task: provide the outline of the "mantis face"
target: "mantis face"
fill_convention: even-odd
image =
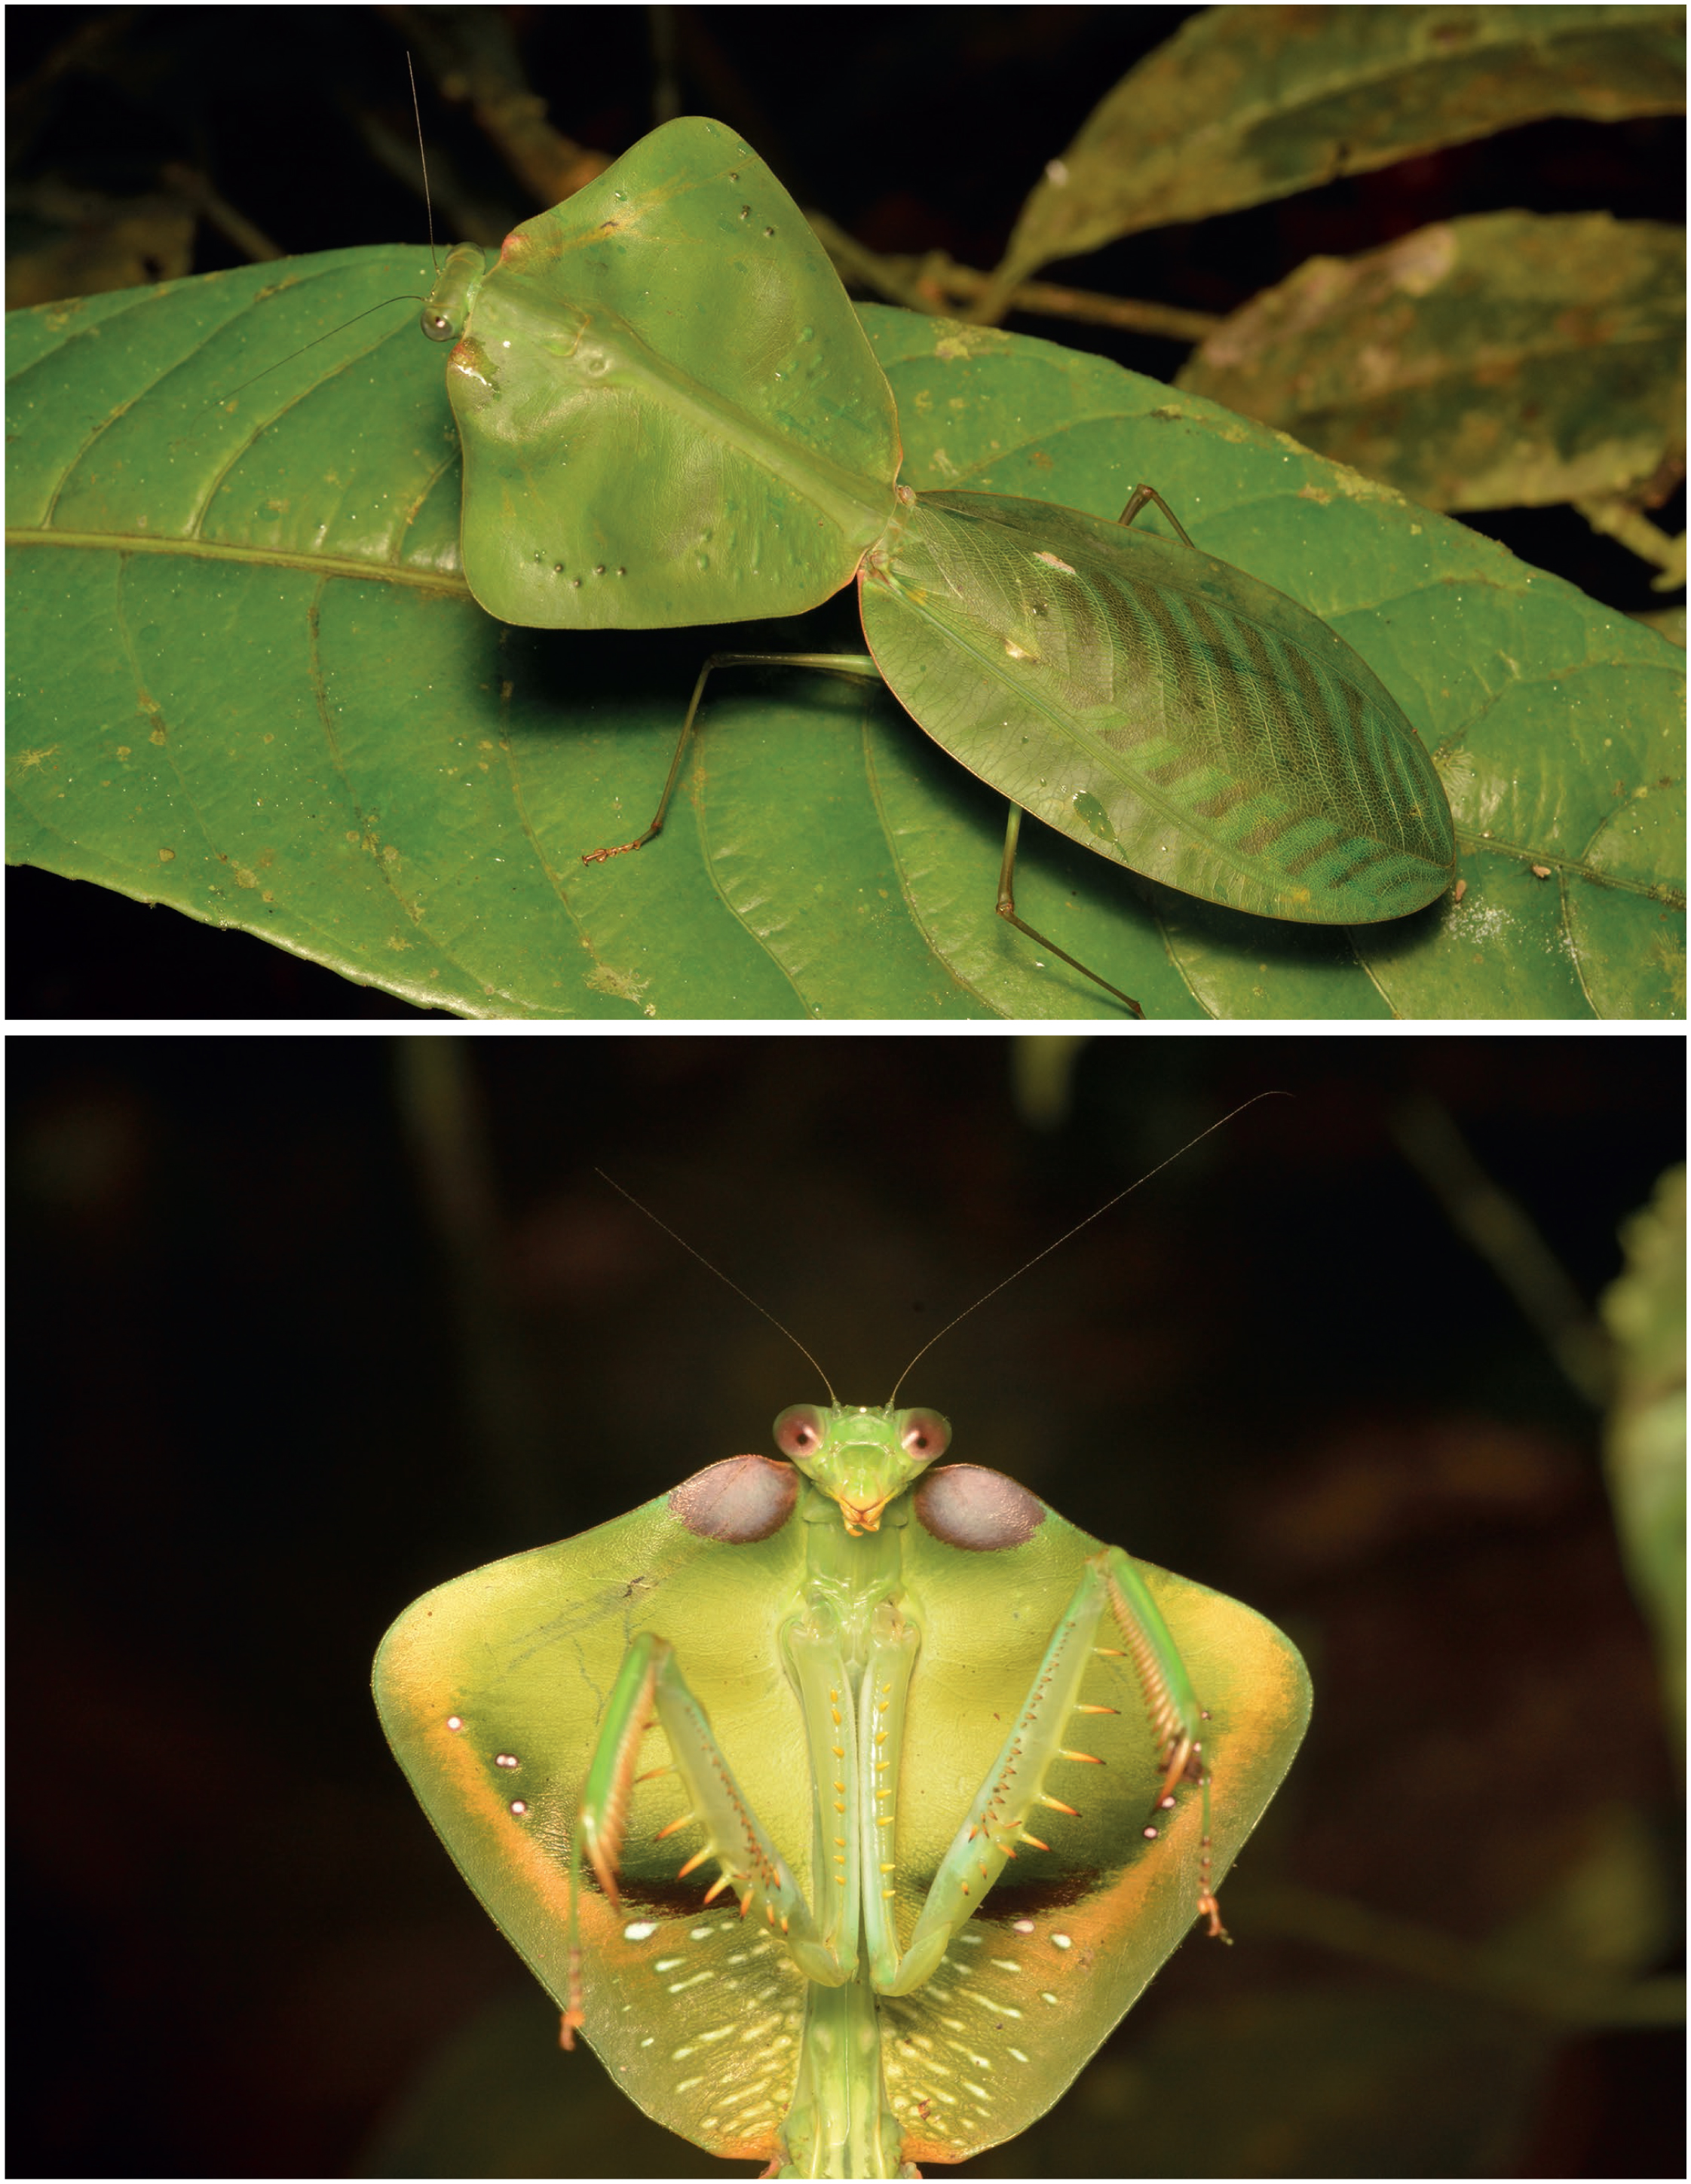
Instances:
[[[946,1450],[952,1432],[947,1421],[932,1410],[800,1405],[789,1407],[774,1422],[776,1447],[840,1507],[846,1531],[854,1536],[877,1530],[886,1506],[907,1490],[913,1481]]]

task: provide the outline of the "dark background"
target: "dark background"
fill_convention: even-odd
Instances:
[[[1197,10],[1180,8],[962,7],[621,8],[502,8],[522,70],[559,128],[587,147],[617,154],[652,127],[655,85],[672,79],[683,111],[709,112],[744,133],[797,197],[881,252],[941,250],[979,270],[996,263],[1028,190],[1109,86]],[[36,8],[8,11],[7,48],[13,203],[44,178],[121,198],[156,189],[164,162],[192,166],[286,254],[422,237],[419,198],[371,148],[377,129],[409,160],[415,133],[404,57],[417,34],[404,8]],[[1661,116],[1611,125],[1548,120],[1221,218],[1134,237],[1041,277],[1224,314],[1314,254],[1357,253],[1440,218],[1518,207],[1547,213],[1606,209],[1623,218],[1683,219],[1683,120]],[[11,1014],[30,1017],[405,1018],[427,1014],[266,945],[34,869],[8,872]],[[1566,509],[1502,511],[1467,519],[1530,560],[1626,611],[1660,606],[1645,566]],[[420,66],[423,128],[438,176],[450,170],[499,229],[537,210],[463,109],[444,102]],[[1186,355],[1183,345],[1046,318],[1009,324],[1167,379]],[[201,223],[194,270],[241,262],[220,234]],[[1683,523],[1683,493],[1655,516],[1670,533]]]
[[[1677,1038],[1112,1039],[1080,1048],[1067,1117],[1036,1129],[1017,1112],[1013,1070],[1052,1047],[994,1038],[31,1038],[11,1040],[11,2176],[706,2173],[553,2042],[556,2020],[455,1875],[384,1747],[368,1697],[369,1661],[385,1624],[420,1591],[486,1560],[612,1518],[723,1455],[765,1447],[774,1412],[819,1393],[801,1357],[590,1173],[600,1162],[795,1329],[849,1398],[873,1401],[940,1322],[1237,1103],[1277,1088],[950,1334],[905,1390],[952,1418],[956,1457],[1007,1469],[1088,1529],[1262,1608],[1305,1649],[1317,1691],[1310,1741],[1223,1894],[1237,1947],[1188,1942],[1048,2121],[974,2168],[985,2174],[1681,2176],[1681,2034],[1564,2021],[1480,1992],[1482,1947],[1512,1936],[1550,1986],[1584,1947],[1629,1978],[1675,1965],[1682,1820],[1644,1625],[1621,1577],[1599,1461],[1599,1418],[1400,1146],[1443,1120],[1529,1217],[1587,1305],[1619,1270],[1616,1230],[1682,1148],[1684,1049]],[[1332,1947],[1331,1905],[1360,1908],[1361,1942]]]

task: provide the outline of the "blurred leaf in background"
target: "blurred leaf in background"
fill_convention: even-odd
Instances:
[[[1606,1439],[1606,1457],[1616,1520],[1632,1585],[1656,1632],[1666,1715],[1683,1752],[1686,1644],[1685,1324],[1686,1173],[1682,1166],[1662,1176],[1651,1204],[1631,1217],[1622,1230],[1627,1269],[1604,1296],[1602,1310],[1619,1355],[1618,1384]]]

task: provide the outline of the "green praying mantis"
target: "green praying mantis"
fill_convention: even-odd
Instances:
[[[721,666],[777,663],[881,678],[934,740],[1010,801],[996,908],[1009,922],[1141,1014],[1139,1005],[1024,922],[1014,908],[1013,865],[1024,811],[1125,867],[1203,900],[1279,920],[1348,925],[1399,917],[1432,902],[1451,882],[1456,853],[1448,805],[1433,764],[1397,699],[1349,645],[1303,605],[1192,545],[1159,491],[1140,484],[1118,521],[990,493],[916,493],[902,483],[894,398],[835,272],[799,209],[758,156],[719,123],[685,118],[656,130],[581,192],[513,230],[494,262],[474,245],[453,249],[423,309],[424,331],[452,346],[446,375],[463,454],[461,561],[472,593],[488,613],[511,624],[581,630],[704,625],[801,614],[856,581],[867,654],[720,653],[704,663],[653,821],[634,841],[585,852],[590,861],[640,848],[659,833],[709,675]],[[1175,540],[1134,525],[1152,506],[1175,526]]]
[[[830,1401],[789,1407],[774,1421],[775,1456],[734,1455],[591,1533],[471,1571],[414,1602],[382,1641],[373,1685],[385,1731],[424,1808],[472,1887],[559,2006],[566,2048],[583,2031],[617,2083],[653,2118],[719,2157],[762,2159],[779,2176],[910,2177],[1014,2137],[1056,2100],[1197,1919],[1223,1936],[1216,1888],[1291,1764],[1309,1713],[1308,1674],[1289,1641],[1250,1608],[1097,1540],[1002,1474],[948,1462],[949,1425],[926,1409]]]

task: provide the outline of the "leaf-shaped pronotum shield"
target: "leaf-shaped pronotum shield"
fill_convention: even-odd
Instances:
[[[890,515],[900,452],[894,398],[842,286],[803,215],[760,158],[717,122],[685,118],[653,132],[586,189],[515,229],[485,276],[451,279],[430,303],[464,330],[449,359],[448,384],[464,456],[463,564],[482,606],[507,623],[568,628],[688,626],[801,614],[846,585]]]
[[[739,1784],[808,1893],[816,1817],[799,1705],[781,1668],[780,1626],[795,1612],[805,1570],[804,1525],[795,1519],[756,1545],[695,1537],[665,1496],[579,1538],[510,1557],[443,1585],[412,1605],[383,1641],[374,1685],[386,1731],[420,1799],[470,1885],[561,2008],[568,2000],[567,1869],[577,1804],[606,1701],[630,1638],[646,1630],[669,1639]],[[1120,1712],[1086,1718],[1085,1741],[1103,1765],[1073,1768],[1079,1816],[1042,1815],[1046,1851],[1024,1846],[922,1989],[879,2005],[885,2081],[910,2162],[954,2162],[1019,2133],[1054,2102],[1192,1925],[1200,1869],[1201,1800],[1183,1791],[1172,1814],[1157,1812],[1153,1738],[1126,1661],[1097,1658],[1083,1696]],[[586,2032],[618,2086],[667,2127],[724,2158],[767,2159],[793,2092],[806,1984],[780,1946],[727,1896],[706,1907],[706,1873],[677,1880],[699,1830],[657,1838],[682,1810],[673,1776],[633,1791],[617,1913],[589,1880],[583,1902]],[[904,1578],[923,1629],[907,1717],[893,1862],[899,1929],[907,1936],[927,1888],[991,1768],[1097,1540],[1050,1511],[1025,1543],[986,1556],[946,1545],[913,1521],[904,1530]],[[1262,1617],[1205,1587],[1140,1564],[1205,1708],[1217,1875],[1229,1867],[1290,1764],[1309,1714],[1309,1680],[1294,1647]],[[638,1756],[637,1773],[666,1764],[663,1734],[653,1728]]]

